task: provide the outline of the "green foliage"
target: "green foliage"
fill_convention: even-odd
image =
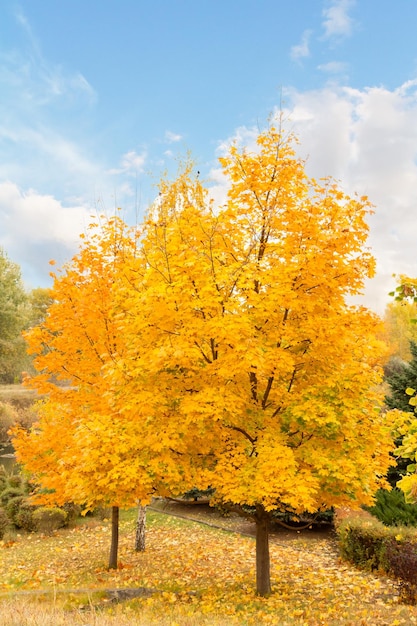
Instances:
[[[12,473],[2,472],[0,487],[0,501],[8,517],[9,522],[13,524],[16,528],[21,528],[28,531],[34,531],[32,516],[35,507],[29,504],[27,497],[30,491],[30,487],[26,478],[15,469]]]
[[[21,371],[33,371],[32,358],[28,356],[26,349],[26,343],[22,336],[22,332],[30,327],[40,323],[44,318],[51,301],[48,289],[38,288],[29,293],[25,290],[21,275],[20,267],[9,259],[0,247],[0,383],[11,384],[21,381]]]
[[[385,378],[390,387],[390,392],[385,399],[386,406],[390,409],[397,409],[408,412],[413,412],[413,408],[409,403],[410,398],[406,393],[406,388],[417,388],[417,343],[410,341],[411,362],[406,363],[396,371]]]
[[[69,502],[63,505],[62,509],[66,513],[65,526],[70,526],[75,523],[75,522],[81,513],[82,507],[74,503]]]
[[[73,523],[80,513],[80,507],[72,503],[68,503],[61,508],[54,508],[39,507],[31,503],[28,497],[31,490],[31,486],[26,477],[16,469],[11,473],[7,473],[4,469],[0,468],[0,503],[2,507],[0,509],[7,518],[7,525],[12,524],[17,528],[30,532],[39,531],[45,533],[49,533],[59,527]],[[1,533],[1,514],[0,516],[0,535]]]
[[[4,466],[2,465],[0,465],[0,493],[6,488],[8,475],[6,470]]]
[[[407,365],[407,362],[396,356],[392,356],[388,361],[383,367],[384,377],[386,381],[396,375],[401,375],[404,369]]]
[[[342,557],[352,562],[361,569],[380,572],[397,579],[399,592],[401,600],[410,604],[416,604],[417,600],[417,532],[409,527],[386,527],[379,520],[357,517],[350,517],[335,525]]]
[[[5,533],[9,526],[9,518],[6,512],[3,508],[0,508],[0,540],[2,540],[5,534]]]
[[[406,391],[409,388],[417,388],[417,343],[410,341],[411,362],[398,365],[391,374],[389,369],[386,374],[385,379],[391,389],[385,399],[385,403],[388,409],[396,409],[407,412],[413,412],[414,408],[410,403],[410,398]],[[396,458],[396,465],[391,467],[388,472],[387,478],[392,487],[395,487],[398,482],[403,476],[407,474],[407,467],[409,460],[401,458]],[[396,448],[399,448],[402,444],[403,437],[400,437],[395,440]]]
[[[42,288],[35,288],[30,292],[29,297],[30,308],[29,317],[29,325],[30,327],[39,325],[45,318],[49,307],[53,301],[51,297],[50,289]]]
[[[386,557],[389,573],[399,581],[398,587],[401,602],[412,605],[417,605],[417,546],[415,542],[407,541],[399,542],[392,538],[386,545]]]
[[[9,442],[9,437],[8,432],[10,428],[14,425],[17,419],[17,412],[14,407],[7,403],[0,402],[0,444]]]
[[[395,488],[390,491],[381,489],[376,493],[376,501],[373,507],[365,507],[369,512],[380,520],[385,526],[417,526],[417,505],[409,504],[405,502],[404,494],[399,488]]]
[[[26,498],[23,498],[20,503],[14,515],[13,520],[14,525],[18,528],[26,531],[27,532],[33,532],[37,530],[37,524],[36,520],[34,516],[36,512],[36,507],[32,505],[28,502]]]
[[[64,526],[67,518],[67,514],[62,508],[54,507],[38,507],[33,514],[33,519],[37,530],[43,533],[48,534]]]
[[[12,427],[18,425],[28,431],[38,417],[36,411],[35,402],[36,398],[32,394],[26,395],[18,392],[14,393],[12,391],[8,393],[2,393],[0,401],[0,446],[9,444],[11,439],[9,432]],[[20,392],[23,389],[19,386],[17,386]]]
[[[201,490],[196,487],[184,493],[183,498],[186,500],[196,500],[194,501],[204,498],[210,498],[215,492],[215,490],[211,487],[205,490]]]
[[[4,507],[9,517],[9,519],[14,525],[15,523],[16,516],[20,508],[26,500],[26,498],[22,491],[17,495],[13,495],[4,503]]]
[[[0,497],[0,501],[3,506],[7,506],[10,501],[16,498],[20,497],[24,495],[24,491],[20,488],[18,487],[14,487],[6,486],[6,488],[1,492]]]
[[[23,284],[19,266],[9,260],[4,251],[0,248],[0,382],[13,383],[27,363],[28,359],[24,340],[21,336],[22,331],[27,327],[29,306],[28,297]]]
[[[359,567],[368,570],[386,570],[386,564],[385,551],[386,553],[385,543],[387,539],[392,536],[392,531],[377,520],[370,519],[365,521],[359,517],[351,517],[336,526],[341,554],[346,559],[352,562]]]

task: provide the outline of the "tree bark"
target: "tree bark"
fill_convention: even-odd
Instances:
[[[145,551],[145,541],[146,519],[146,506],[142,506],[139,502],[138,507],[137,520],[136,524],[135,545],[135,551]]]
[[[108,569],[117,569],[118,565],[118,554],[119,532],[119,507],[113,505],[112,509],[111,532],[111,544]]]
[[[267,596],[271,593],[270,570],[269,537],[269,514],[262,505],[257,505],[257,509],[255,521],[256,521],[256,590],[258,595],[263,596]]]

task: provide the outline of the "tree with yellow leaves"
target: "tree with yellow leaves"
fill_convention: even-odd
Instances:
[[[87,510],[97,506],[112,507],[112,544],[109,562],[110,567],[117,567],[118,512],[120,507],[131,506],[139,500],[148,501],[152,490],[146,460],[139,454],[141,438],[140,425],[136,422],[127,424],[115,396],[120,397],[121,390],[114,390],[102,373],[106,365],[123,356],[124,343],[115,326],[114,292],[121,274],[125,272],[127,258],[135,256],[137,244],[135,231],[128,229],[118,216],[104,221],[101,228],[92,223],[88,236],[83,238],[80,251],[62,271],[53,275],[54,284],[50,294],[52,302],[43,321],[26,333],[29,350],[34,356],[38,374],[28,380],[29,385],[46,396],[39,406],[39,422],[28,432],[18,427],[14,432],[13,442],[18,459],[32,475],[39,488],[36,498],[38,502],[60,504],[67,502],[79,503]]]
[[[390,302],[385,309],[384,318],[385,327],[384,338],[385,342],[389,345],[391,354],[393,358],[393,363],[409,362],[412,357],[410,349],[410,342],[417,342],[417,326],[414,321],[417,317],[417,307],[416,303],[406,300]]]
[[[166,485],[186,490],[190,485],[215,488],[215,501],[247,512],[250,508],[256,522],[257,593],[267,596],[271,591],[268,534],[272,511],[315,512],[334,506],[370,504],[390,464],[391,435],[379,410],[382,400],[376,389],[381,377],[379,362],[385,346],[375,338],[381,321],[366,309],[347,305],[346,297],[360,292],[366,279],[374,274],[374,259],[365,246],[368,232],[366,217],[370,210],[368,199],[348,196],[331,180],[316,181],[306,176],[303,162],[294,153],[292,141],[272,127],[258,136],[256,151],[250,152],[233,145],[221,163],[230,183],[227,204],[214,208],[198,179],[193,179],[189,167],[171,184],[163,182],[157,203],[148,214],[141,246],[141,258],[129,258],[131,281],[118,291],[118,330],[128,347],[119,362],[108,365],[107,374],[115,386],[123,385],[125,399],[124,415],[130,424],[139,418],[150,458],[159,457],[166,469]]]

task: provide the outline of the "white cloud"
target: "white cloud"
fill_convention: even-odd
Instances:
[[[375,214],[369,218],[370,230],[369,244],[377,260],[377,276],[366,284],[365,304],[380,313],[384,310],[394,283],[393,274],[405,273],[417,277],[417,81],[409,81],[393,91],[379,87],[360,89],[330,87],[310,92],[287,91],[286,99],[290,104],[284,114],[286,121],[283,130],[294,132],[301,142],[297,149],[301,157],[306,159],[306,170],[309,175],[319,178],[329,175],[337,179],[341,187],[349,194],[367,195],[375,207]],[[233,141],[252,147],[258,129],[239,127],[234,137],[222,142],[219,149],[222,154]],[[218,203],[224,201],[227,185],[218,169],[212,171],[213,195]]]
[[[291,58],[297,61],[303,58],[309,57],[310,53],[309,44],[312,33],[312,30],[306,30],[303,34],[301,40],[299,44],[292,47],[290,53]]]
[[[353,27],[353,21],[347,12],[355,5],[355,0],[332,0],[329,7],[323,10],[323,26],[325,33],[325,38],[344,37],[348,36],[351,34]]]
[[[223,156],[227,154],[232,144],[235,144],[239,147],[246,147],[250,150],[254,150],[256,147],[256,139],[259,131],[257,127],[253,127],[239,126],[236,130],[233,136],[226,139],[219,144],[216,151],[219,157]]]
[[[367,194],[375,207],[375,213],[369,220],[371,228],[369,242],[377,259],[377,278],[367,284],[367,304],[382,312],[393,284],[392,274],[407,273],[417,276],[417,257],[414,244],[417,240],[417,91],[415,82],[409,82],[393,91],[376,87],[363,90],[341,89],[292,94],[293,108],[291,117],[294,128],[301,141],[300,150],[304,156],[309,155],[307,166],[309,173],[315,176],[332,175],[341,181],[341,185],[350,193]]]
[[[170,131],[166,131],[165,134],[165,140],[169,143],[174,143],[178,142],[182,139],[182,135],[174,133]]]
[[[130,151],[123,155],[121,163],[122,167],[125,172],[132,172],[134,173],[143,171],[143,167],[146,160],[146,153],[138,154],[134,151]]]
[[[120,167],[111,169],[107,171],[108,174],[113,175],[125,174],[134,176],[139,173],[143,172],[147,156],[145,152],[141,154],[136,153],[136,151],[132,150],[122,155],[120,162]]]
[[[349,68],[349,64],[342,62],[332,61],[318,66],[318,69],[323,72],[330,75],[341,75],[346,76]]]
[[[2,182],[0,186],[0,220],[2,227],[0,234],[0,245],[12,260],[18,259],[25,277],[32,287],[39,286],[39,276],[43,276],[45,281],[49,272],[48,262],[54,258],[60,265],[72,257],[79,241],[79,235],[84,232],[91,221],[91,210],[82,206],[65,207],[52,196],[42,195],[33,190],[23,193],[13,182]]]

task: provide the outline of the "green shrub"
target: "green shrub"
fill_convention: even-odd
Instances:
[[[389,574],[397,579],[400,599],[407,604],[417,605],[417,544],[410,541],[399,541],[392,539],[386,546],[386,553],[387,567]]]
[[[339,541],[339,545],[342,556],[356,565],[361,568],[369,570],[383,570],[386,563],[385,556],[385,542],[392,532],[376,519],[365,519],[355,516],[345,520],[336,526]]]
[[[11,522],[16,525],[15,518],[18,513],[19,509],[26,503],[26,499],[25,494],[21,493],[15,496],[8,499],[4,506],[4,508]]]
[[[2,465],[0,465],[0,493],[6,488],[7,484],[7,478],[8,476],[6,468]]]
[[[409,527],[386,527],[379,520],[353,516],[336,523],[335,527],[338,537],[340,550],[343,557],[363,569],[380,571],[396,579],[401,600],[410,604],[417,604],[417,532]]]
[[[13,524],[18,528],[26,531],[27,532],[33,532],[37,530],[37,523],[35,517],[36,507],[28,503],[25,499],[17,510],[14,515]]]
[[[54,507],[38,507],[33,514],[33,518],[36,525],[36,529],[41,532],[48,534],[59,528],[64,527],[67,516],[67,513],[62,508]]]
[[[369,512],[376,517],[387,526],[417,526],[417,506],[405,502],[404,493],[400,490],[395,488],[390,491],[383,489],[377,491],[375,504],[371,507],[365,507]]]
[[[62,507],[66,514],[65,526],[69,526],[75,523],[75,522],[80,515],[82,510],[80,506],[71,502],[69,503],[65,503]]]
[[[9,475],[6,479],[8,486],[11,487],[18,488],[24,490],[25,488],[25,481],[22,475],[17,473],[14,473]]]
[[[9,518],[5,510],[1,508],[0,509],[0,541],[4,536],[6,531],[9,526]]]
[[[199,489],[195,487],[183,494],[183,498],[186,500],[192,500],[196,501],[200,499],[205,499],[209,498],[214,494],[215,490],[211,487],[205,490],[199,490]]]
[[[17,497],[20,497],[25,495],[24,491],[20,488],[16,487],[11,487],[7,486],[1,493],[0,495],[0,499],[1,505],[6,507],[9,501]]]

